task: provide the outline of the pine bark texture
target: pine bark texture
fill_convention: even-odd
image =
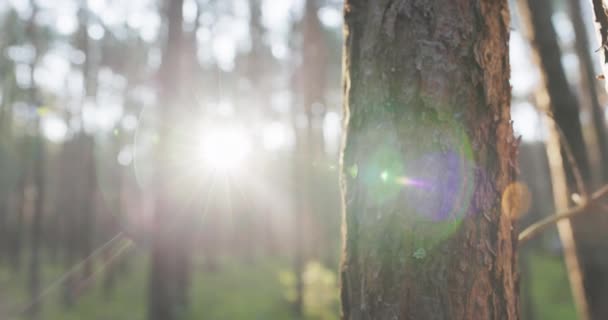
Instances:
[[[501,196],[514,179],[517,143],[513,138],[510,110],[509,62],[508,58],[509,14],[506,0],[400,0],[347,0],[344,8],[345,22],[344,86],[346,129],[342,162],[344,248],[341,271],[342,319],[518,319],[518,278],[516,268],[516,239],[511,218],[501,208]],[[395,188],[393,180],[402,183]]]

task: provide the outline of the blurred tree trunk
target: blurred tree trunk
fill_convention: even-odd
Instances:
[[[601,180],[601,184],[595,183],[596,186],[608,182],[608,167],[604,167],[608,160],[608,138],[606,134],[605,121],[603,107],[600,103],[598,93],[594,67],[590,51],[591,49],[585,24],[580,0],[569,0],[570,13],[576,37],[576,50],[580,66],[582,94],[580,96],[591,112],[593,121],[593,127],[597,144],[596,146],[599,150],[599,165],[596,169],[600,173]]]
[[[125,170],[123,163],[118,163],[113,171],[110,180],[113,187],[114,195],[112,203],[109,206],[109,212],[103,215],[104,227],[102,228],[105,239],[111,239],[121,231],[121,219],[125,219],[123,206],[125,189]],[[104,251],[103,256],[104,264],[106,267],[104,272],[103,287],[104,299],[109,300],[115,292],[118,271],[125,266],[127,257],[123,257],[120,261],[112,261],[114,252],[119,247],[115,245],[111,245]],[[128,133],[120,129],[120,124],[118,124],[117,132],[112,143],[113,154],[117,156],[117,159],[126,143],[126,138]],[[127,77],[127,83],[123,92],[123,96],[126,97],[125,108],[125,114],[133,109],[133,103],[129,98],[129,93],[133,88],[133,80]],[[135,74],[134,68],[129,68],[127,74],[130,75]]]
[[[533,200],[530,209],[527,214],[523,214],[517,222],[517,226],[516,230],[520,232],[534,223],[542,219],[548,214],[555,212],[551,185],[547,183],[547,177],[551,176],[548,163],[546,146],[544,142],[526,142],[521,145],[519,149],[519,181],[529,187],[531,199],[542,199],[542,201]],[[542,279],[534,278],[531,259],[540,253],[543,248],[543,237],[538,237],[526,242],[525,246],[519,248],[518,255],[520,270],[520,279],[521,285],[520,296],[522,319],[527,320],[533,320],[537,319],[538,309],[543,308],[542,305],[535,304],[534,297],[532,290],[535,281],[542,281]],[[541,124],[539,119],[537,126]]]
[[[509,12],[506,0],[458,1],[368,1],[346,0],[345,7],[344,99],[347,124],[342,163],[344,250],[341,270],[343,319],[519,319],[516,241],[509,209],[512,203],[501,198],[515,176],[517,145],[511,128],[508,44],[509,32]]]
[[[14,145],[12,131],[12,107],[9,102],[12,88],[10,79],[13,75],[12,72],[8,72],[8,67],[4,65],[0,64],[0,72],[4,72],[8,75],[3,80],[4,86],[0,91],[2,98],[0,101],[0,262],[10,262],[10,243],[11,239],[10,234],[10,202],[13,189],[14,189],[12,175],[14,171],[13,154],[11,149]],[[0,46],[0,50],[5,49]]]
[[[541,71],[552,106],[552,116],[563,131],[567,139],[572,145],[574,155],[584,177],[588,179],[590,172],[587,153],[579,119],[579,104],[569,85],[563,68],[561,64],[561,52],[558,42],[556,32],[551,21],[551,16],[553,12],[550,0],[540,0],[536,1],[520,0],[520,8],[526,28],[526,32],[532,43],[533,50],[537,54]],[[569,181],[573,181],[572,174],[568,173]]]
[[[30,141],[29,137],[23,136],[16,142],[19,154],[20,168],[17,179],[15,191],[15,226],[11,233],[11,242],[10,255],[13,269],[18,271],[21,270],[22,260],[22,252],[24,232],[24,219],[26,196],[26,189],[28,177],[30,170],[28,158],[30,146]]]
[[[563,252],[564,260],[567,270],[571,290],[574,303],[580,319],[589,319],[589,308],[585,293],[582,275],[582,271],[575,242],[572,224],[570,220],[562,220],[557,223],[557,228],[560,238]],[[566,176],[567,160],[560,155],[561,151],[561,144],[559,130],[554,120],[550,117],[546,115],[546,120],[549,131],[549,135],[545,144],[545,149],[547,154],[553,195],[554,206],[556,210],[561,211],[566,210],[570,205],[567,176]],[[546,99],[547,94],[543,87],[536,91],[536,104],[540,110],[551,110],[550,102]]]
[[[93,250],[93,243],[95,231],[95,215],[96,205],[95,207],[97,185],[94,137],[83,132],[82,131],[77,139],[78,146],[80,151],[78,156],[82,162],[82,167],[83,171],[80,177],[83,184],[81,204],[77,211],[80,216],[78,220],[78,258],[85,262],[82,269],[79,279],[82,285],[79,284],[77,291],[81,291],[93,272],[94,259],[88,258]]]
[[[308,209],[306,226],[313,257],[318,259],[323,256],[322,251],[326,242],[322,228],[315,227],[321,217],[318,209],[319,199],[318,176],[324,162],[325,154],[323,131],[323,120],[326,113],[325,92],[327,85],[328,50],[320,20],[318,16],[319,0],[306,0],[303,25],[302,54],[302,61],[298,73],[301,77],[300,86],[301,100],[307,120],[304,137],[305,151],[308,195],[307,203]]]
[[[318,16],[319,5],[317,0],[307,0],[301,25],[301,42],[299,46],[301,61],[295,72],[295,92],[298,104],[303,112],[306,120],[303,128],[298,127],[297,118],[294,122],[295,126],[297,148],[295,165],[294,169],[296,210],[294,222],[294,239],[295,243],[294,262],[294,271],[296,278],[296,297],[294,303],[294,311],[297,317],[303,317],[305,289],[302,277],[307,260],[313,257],[320,258],[323,240],[323,234],[319,228],[312,227],[320,216],[314,212],[318,199],[315,195],[318,190],[315,185],[316,179],[315,165],[324,153],[324,144],[322,132],[322,122],[325,111],[325,98],[327,58],[327,50]],[[297,113],[293,116],[298,117]]]
[[[527,32],[537,56],[547,94],[551,105],[550,111],[557,127],[552,130],[552,139],[558,147],[552,147],[550,142],[547,144],[550,162],[552,155],[559,154],[560,133],[556,130],[562,129],[565,141],[570,147],[585,184],[590,185],[591,171],[579,116],[579,102],[569,86],[561,61],[561,55],[556,32],[552,24],[551,17],[553,11],[551,1],[547,0],[521,0],[520,4],[527,28]],[[579,216],[571,221],[563,221],[558,224],[574,297],[581,319],[608,319],[608,306],[603,302],[608,290],[608,259],[604,254],[608,248],[608,235],[605,231],[608,227],[608,219],[606,215],[589,214]],[[569,195],[583,190],[577,190],[573,168],[568,162],[563,146],[561,150],[562,166],[565,170],[565,187],[556,189],[559,169],[552,168],[552,176],[556,209],[562,210],[572,205]],[[591,71],[593,66],[587,66],[581,61],[588,74],[582,80],[589,82],[589,88],[593,87]],[[584,29],[577,32],[579,44],[586,39]],[[588,55],[583,48],[578,48],[580,55]],[[579,279],[582,279],[582,289],[578,289],[581,285]],[[594,96],[589,99],[598,99]],[[603,129],[602,123],[599,130]]]
[[[94,260],[88,258],[93,249],[93,245],[95,226],[95,212],[96,208],[95,204],[97,185],[95,150],[95,139],[93,133],[86,133],[83,127],[76,140],[80,151],[78,156],[82,164],[82,175],[79,177],[82,182],[82,196],[81,205],[78,210],[80,216],[78,225],[79,237],[79,259],[85,260],[80,280],[85,284],[92,273]],[[85,57],[82,68],[82,73],[84,81],[84,89],[81,110],[81,118],[84,119],[84,107],[89,101],[93,101],[94,107],[98,108],[96,103],[97,89],[97,74],[94,69],[93,52],[88,34],[89,10],[86,1],[83,1],[80,10],[80,19],[79,46]]]
[[[608,93],[608,81],[604,78],[608,77],[608,11],[604,0],[590,0],[592,4],[595,21],[596,33],[598,41],[600,45],[598,52],[600,52],[600,61],[603,72],[605,89]]]
[[[41,272],[41,245],[44,204],[45,192],[45,147],[44,138],[41,132],[40,125],[37,125],[39,132],[35,140],[34,166],[33,173],[34,183],[36,192],[34,202],[30,233],[30,240],[31,254],[29,263],[28,280],[28,285],[29,297],[31,301],[35,301],[40,294]],[[28,310],[28,315],[30,319],[38,319],[40,312],[40,305],[34,302]]]
[[[62,248],[64,252],[64,265],[67,271],[74,266],[77,261],[79,255],[78,251],[79,249],[78,228],[80,216],[78,208],[80,203],[82,189],[79,184],[82,182],[80,175],[82,164],[79,160],[81,152],[78,148],[78,144],[77,139],[68,139],[63,144],[60,153],[60,174],[59,185],[60,189],[57,214],[61,218],[60,225],[62,244]],[[70,273],[63,285],[63,303],[64,307],[69,308],[73,306],[75,302],[76,273]]]
[[[68,203],[61,204],[66,210],[67,215],[65,223],[68,242],[65,247],[67,251],[66,267],[71,268],[77,260],[83,262],[81,274],[71,273],[64,284],[64,303],[66,307],[71,307],[77,298],[86,288],[93,270],[94,259],[88,257],[92,254],[95,228],[95,198],[97,187],[95,152],[95,142],[93,134],[88,134],[83,126],[73,140],[65,144],[63,152],[68,152],[65,161],[74,162],[69,167],[63,167],[65,171],[70,171],[64,173],[66,181],[74,188],[63,200]],[[94,101],[97,93],[97,87],[96,74],[93,70],[93,56],[87,31],[89,10],[84,1],[79,9],[79,28],[76,40],[77,46],[83,53],[85,58],[82,64],[83,90],[80,103],[80,119],[85,119],[84,111],[87,103]],[[74,194],[79,196],[74,200]]]
[[[0,70],[2,85],[0,89],[0,194],[0,261],[11,263],[11,241],[13,230],[11,224],[11,201],[14,195],[15,188],[14,181],[14,174],[18,168],[13,161],[15,156],[13,149],[15,146],[15,140],[13,136],[13,98],[16,87],[15,80],[14,63],[8,59],[0,60]],[[10,20],[5,18],[1,26],[6,34],[11,34]],[[0,51],[5,52],[11,44],[10,41],[5,40],[0,43]]]
[[[159,98],[162,122],[159,128],[159,140],[156,151],[158,164],[156,204],[155,208],[154,235],[152,242],[152,258],[148,297],[148,320],[176,320],[187,305],[187,293],[189,281],[190,263],[187,229],[187,223],[178,211],[179,206],[174,191],[169,186],[171,171],[170,161],[171,157],[170,150],[175,133],[170,130],[182,124],[177,122],[179,116],[188,116],[177,107],[180,89],[181,51],[183,47],[184,36],[182,28],[183,18],[183,0],[164,1],[167,11],[166,19],[168,27],[167,29],[165,50],[159,72]]]
[[[34,80],[34,74],[37,62],[40,57],[38,42],[38,37],[34,18],[37,12],[37,6],[33,0],[29,2],[32,8],[32,14],[26,30],[29,38],[32,42],[35,51],[35,55],[30,67],[30,80],[29,97],[30,107],[35,108],[37,113],[35,123],[35,129],[36,135],[34,139],[33,151],[33,182],[35,189],[35,196],[33,204],[33,208],[30,232],[29,243],[31,249],[28,270],[28,293],[30,301],[35,301],[40,294],[41,270],[40,254],[42,234],[42,228],[44,205],[45,191],[45,142],[42,130],[42,119],[43,114],[38,99],[38,94]],[[40,315],[40,304],[33,303],[28,310],[28,317],[31,319],[38,319]]]
[[[22,203],[21,199],[25,191],[25,184],[27,164],[25,157],[26,146],[24,138],[13,134],[13,104],[17,89],[17,85],[15,81],[15,73],[13,64],[3,65],[2,69],[5,74],[3,85],[1,106],[2,110],[1,146],[3,154],[0,156],[3,166],[0,170],[3,170],[2,180],[0,187],[4,188],[0,193],[3,198],[0,210],[2,210],[4,225],[1,231],[4,253],[9,265],[13,268],[13,271],[19,271],[21,264],[21,238],[23,234],[21,219],[22,219]]]
[[[592,233],[585,238],[585,254],[589,259],[583,262],[585,271],[591,273],[585,281],[591,312],[594,319],[608,319],[608,306],[605,302],[605,298],[608,293],[608,256],[599,252],[605,252],[608,247],[608,235],[605,231],[608,226],[608,215],[596,215],[591,218],[583,216],[581,223],[587,232]],[[593,63],[589,54],[591,47],[585,33],[584,20],[580,4],[575,1],[570,1],[575,28],[577,35],[577,48],[581,60],[585,60],[583,64],[583,77],[587,80],[583,83],[589,90],[586,95],[593,101],[592,115],[600,151],[600,161],[602,172],[602,183],[608,183],[608,143],[606,134],[604,106],[597,102],[599,93],[595,90],[597,84],[594,75]],[[595,17],[599,24],[598,34],[599,51],[602,58],[601,65],[605,71],[607,66],[605,62],[608,57],[606,42],[608,38],[608,13],[605,8],[605,1],[599,12],[598,1],[592,0]]]

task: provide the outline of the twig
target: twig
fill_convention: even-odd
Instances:
[[[565,134],[555,119],[553,113],[549,110],[539,110],[542,112],[549,118],[553,121],[554,128],[557,132],[559,137],[560,146],[561,146],[570,166],[575,182],[577,190],[580,194],[581,198],[581,202],[585,202],[589,199],[589,195],[587,190],[586,185],[582,176],[580,168],[575,158],[573,153],[572,148]]]
[[[547,217],[531,225],[520,233],[518,239],[520,244],[529,240],[548,227],[561,220],[571,218],[586,211],[589,207],[594,206],[605,196],[608,195],[608,185],[605,185],[595,192],[594,192],[589,200],[582,199],[579,205],[562,212]]]
[[[572,171],[578,191],[582,198],[582,202],[588,201],[589,197],[586,186],[582,177],[580,169],[574,157],[572,149],[563,131],[554,118],[553,120],[555,124],[554,126],[557,131],[559,135],[561,144]]]
[[[576,186],[577,190],[580,194],[583,202],[589,198],[586,186],[582,177],[581,171],[579,166],[575,158],[570,144],[568,140],[563,131],[555,119],[553,113],[548,110],[541,110],[549,118],[553,121],[554,127],[558,134],[559,138],[560,146],[561,146],[572,171]]]

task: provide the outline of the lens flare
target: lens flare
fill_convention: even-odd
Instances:
[[[423,181],[418,179],[416,179],[403,176],[401,177],[397,177],[396,179],[396,183],[403,186],[425,187],[429,186]]]
[[[201,137],[200,154],[206,166],[214,170],[223,171],[230,171],[238,169],[242,166],[251,150],[251,143],[248,136],[244,131],[238,128],[226,127],[214,128],[203,132]]]
[[[380,176],[381,180],[384,182],[388,181],[389,175],[387,171],[382,171],[381,175]]]

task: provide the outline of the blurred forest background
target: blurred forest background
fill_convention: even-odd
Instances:
[[[338,175],[342,120],[341,54],[342,50],[342,0],[0,0],[0,319],[126,319],[161,319],[167,308],[180,307],[180,319],[337,319],[339,313],[340,203]],[[512,114],[515,131],[520,137],[520,178],[529,188],[533,206],[519,221],[522,228],[554,212],[561,196],[555,196],[545,145],[550,136],[543,107],[551,90],[565,94],[561,99],[577,106],[570,120],[579,118],[584,144],[580,164],[593,187],[608,182],[605,124],[606,92],[595,76],[601,74],[592,11],[586,0],[542,0],[543,10],[530,9],[528,22],[520,13],[527,1],[512,2],[511,52],[513,99]],[[576,311],[559,233],[553,229],[521,247],[523,319],[575,319]],[[550,61],[540,49],[535,60],[529,34],[537,21],[537,35],[555,40],[551,67],[535,61]],[[558,82],[552,88],[541,80],[541,68],[549,68]]]

